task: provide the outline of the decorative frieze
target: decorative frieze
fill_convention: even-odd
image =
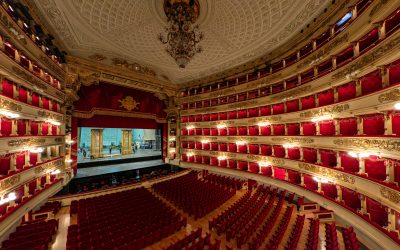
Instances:
[[[382,196],[383,197],[389,200],[394,203],[400,203],[400,193],[397,191],[391,189],[384,186],[381,186],[380,188],[380,192]]]
[[[21,112],[22,108],[22,106],[10,100],[4,99],[0,97],[0,106],[1,108],[17,112]]]
[[[252,160],[250,161],[265,162],[270,162],[272,164],[281,166],[285,164],[285,160],[280,158],[270,157],[266,156],[252,155],[247,155],[247,159]]]
[[[341,147],[346,147],[363,149],[367,150],[374,149],[399,152],[400,150],[400,140],[388,139],[337,139],[333,141],[333,143]]]
[[[46,142],[46,140],[42,138],[27,138],[23,139],[17,139],[8,141],[8,146],[11,147],[19,147],[23,146],[26,147],[30,147],[40,145],[44,145]]]
[[[60,115],[50,112],[42,110],[38,110],[37,113],[38,116],[42,118],[49,119],[49,120],[62,121],[64,120],[62,115]]]
[[[300,113],[300,117],[303,118],[308,118],[325,115],[337,113],[340,113],[346,111],[350,109],[350,104],[343,104],[339,105],[336,105],[314,109],[303,112]]]
[[[58,167],[63,166],[63,159],[59,159],[55,161],[54,161],[44,164],[40,165],[39,167],[35,168],[35,174],[45,174],[53,171]]]
[[[396,101],[400,101],[400,89],[398,88],[396,89],[394,89],[386,93],[380,94],[378,98],[378,99],[380,103],[384,103]]]
[[[292,143],[305,144],[309,144],[314,143],[314,139],[306,137],[307,138],[303,138],[287,137],[273,137],[272,140],[273,142],[282,143]]]
[[[0,193],[5,190],[6,190],[15,185],[20,181],[21,176],[19,174],[17,175],[12,176],[9,178],[5,179],[5,180],[0,182]]]
[[[303,170],[308,171],[327,178],[336,180],[353,184],[355,183],[355,177],[341,172],[324,167],[319,167],[315,165],[303,163],[298,163],[299,168]]]

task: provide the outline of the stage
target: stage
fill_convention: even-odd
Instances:
[[[78,168],[76,177],[74,178],[82,178],[95,176],[120,172],[132,170],[152,167],[164,165],[164,162],[160,159],[157,160],[154,160],[135,162],[106,165],[96,167]]]

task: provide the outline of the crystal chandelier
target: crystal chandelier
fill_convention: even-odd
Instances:
[[[203,36],[202,32],[199,31],[199,25],[193,25],[196,21],[200,11],[198,0],[164,0],[164,11],[168,19],[168,26],[165,28],[167,33],[166,36],[159,34],[159,39],[162,43],[167,45],[166,50],[176,62],[180,68],[185,68],[194,55],[201,52],[202,48],[197,44],[202,40]]]

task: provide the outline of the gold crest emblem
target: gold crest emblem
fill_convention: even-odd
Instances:
[[[140,103],[133,99],[134,98],[130,96],[126,96],[124,99],[120,100],[117,100],[121,103],[120,107],[122,107],[129,111],[136,109],[137,107]]]

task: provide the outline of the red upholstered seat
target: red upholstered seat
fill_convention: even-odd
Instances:
[[[2,117],[1,119],[0,117],[1,125],[1,135],[4,136],[10,136],[12,131],[12,120]]]
[[[188,135],[192,135],[190,136],[195,135],[195,129],[191,128],[189,129],[188,130]]]
[[[208,156],[203,156],[203,164],[210,164],[210,157]]]
[[[250,162],[248,166],[249,170],[249,172],[256,173],[260,172],[259,171],[259,167],[257,163],[251,162]]]
[[[337,165],[336,152],[329,150],[320,150],[321,163],[323,166],[334,167]]]
[[[272,176],[272,170],[271,166],[265,167],[267,166],[264,166],[260,167],[260,169],[261,175],[266,176]]]
[[[361,83],[362,94],[365,95],[380,90],[382,87],[382,77],[380,73],[380,70],[376,70],[376,71],[369,73],[369,74],[364,76],[360,79]]]
[[[219,120],[227,120],[228,119],[227,112],[220,112],[219,115]]]
[[[306,188],[312,190],[316,191],[318,188],[318,184],[316,180],[314,180],[313,176],[306,174],[302,175],[304,176],[304,183]]]
[[[196,128],[195,131],[195,135],[202,135],[202,128]]]
[[[0,175],[7,175],[10,169],[10,167],[11,155],[7,154],[5,155],[0,155]]]
[[[335,124],[333,120],[324,120],[326,121],[321,121],[319,122],[320,130],[320,134],[328,136],[335,135]]]
[[[200,155],[196,155],[195,158],[195,163],[197,163],[201,164],[202,162],[202,156]]]
[[[202,120],[202,115],[198,114],[199,115],[195,115],[195,121],[197,122],[201,122]]]
[[[231,152],[236,152],[237,151],[237,147],[236,143],[228,143],[228,151]]]
[[[184,123],[188,122],[189,118],[188,120],[188,116],[181,116],[181,122]]]
[[[210,114],[210,121],[217,121],[218,119],[218,113],[214,113]],[[205,121],[204,118],[203,120]]]
[[[23,87],[19,87],[19,92],[18,97],[19,101],[26,103],[27,103],[27,94],[28,94],[27,90]]]
[[[398,136],[400,136],[400,113],[393,113],[392,116],[392,133]]]
[[[284,150],[283,146],[279,145],[274,145],[273,148],[273,154],[275,157],[284,158],[285,156],[285,148]]]
[[[184,148],[188,148],[188,142],[184,141],[181,142],[181,147]]]
[[[219,128],[218,131],[219,135],[222,136],[226,136],[228,132],[228,129],[225,127],[221,128]]]
[[[257,126],[249,126],[248,129],[248,135],[253,136],[258,136],[259,134],[259,127]]]
[[[26,133],[26,120],[20,119],[17,122],[17,132],[19,136],[24,136]]]
[[[220,167],[227,167],[227,160],[226,159],[222,159],[218,161],[220,162],[219,163]]]
[[[237,131],[238,129],[238,135],[247,135],[247,127],[245,126],[240,126],[242,127],[238,127]]]
[[[217,136],[218,134],[218,129],[216,128],[211,128],[211,136]]]
[[[327,183],[322,183],[322,187],[321,187],[324,194],[324,195],[329,197],[333,199],[336,199],[337,195],[337,189],[335,184]]]
[[[249,118],[254,117],[258,117],[259,115],[259,108],[252,108],[247,110],[248,112],[248,116]]]
[[[238,169],[243,171],[247,171],[248,167],[248,162],[246,161],[238,161],[237,167]]]
[[[394,62],[388,67],[389,83],[391,85],[395,84],[400,83],[400,60],[398,60]]]
[[[302,148],[303,152],[303,157],[304,161],[311,163],[316,163],[317,161],[317,150],[313,148]]]
[[[316,96],[312,95],[307,97],[301,98],[302,108],[302,110],[310,109],[311,108],[315,108],[316,106],[315,101],[315,97]]]
[[[203,150],[210,150],[210,143],[205,142],[203,143],[202,144]]]
[[[210,114],[203,114],[203,121],[210,121]]]
[[[218,166],[218,158],[216,157],[211,157],[210,161],[210,165],[214,166]]]
[[[247,144],[243,145],[239,145],[238,144],[237,149],[239,153],[243,153],[246,154],[248,150],[247,148]]]
[[[240,119],[247,118],[247,110],[243,109],[245,110],[239,110],[237,113],[237,118]],[[234,118],[229,118],[232,119],[236,119]],[[233,115],[234,117],[234,114]]]
[[[365,171],[368,175],[368,177],[382,181],[386,180],[386,170],[385,161],[386,160],[377,158],[375,159],[371,157],[365,159]]]
[[[297,148],[288,148],[288,158],[293,160],[297,160],[300,159],[300,149],[296,147]]]
[[[232,159],[229,159],[228,162],[228,167],[234,169],[238,168],[237,167],[237,161]]]
[[[188,148],[190,149],[194,149],[195,147],[195,142],[191,141],[189,142],[188,143]]]
[[[203,128],[203,132],[202,130],[203,135],[210,135],[210,128]]]
[[[211,142],[211,151],[218,151],[218,143],[216,142]]]
[[[203,149],[202,148],[202,143],[200,142],[195,142],[195,148],[199,150]]]
[[[264,136],[268,136],[271,135],[271,126],[261,126],[259,127],[260,129],[260,135]]]
[[[300,125],[297,123],[290,123],[292,124],[287,124],[287,135],[300,135]]]
[[[288,170],[288,177],[289,181],[296,184],[300,184],[301,182],[301,176],[299,172],[291,170]]]
[[[351,157],[348,153],[344,152],[342,152],[341,154],[340,152],[341,161],[341,165],[344,169],[344,170],[352,172],[358,172],[359,170],[359,162],[357,158]]]
[[[14,88],[12,83],[6,80],[5,79],[2,83],[2,94],[8,97],[13,98]]]
[[[257,144],[249,144],[248,149],[250,154],[259,154],[259,145]]]

